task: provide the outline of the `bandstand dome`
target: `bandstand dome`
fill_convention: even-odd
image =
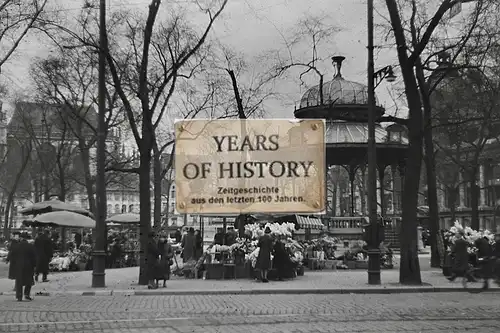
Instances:
[[[336,73],[333,79],[318,85],[314,86],[307,90],[300,100],[299,107],[295,109],[294,114],[296,118],[316,118],[331,119],[361,122],[366,122],[368,117],[368,87],[364,84],[344,79],[341,72],[342,63],[346,58],[342,56],[331,57],[336,67]],[[384,114],[384,110],[378,103],[375,95],[375,106],[373,110],[377,119]]]
[[[316,106],[332,104],[334,103],[338,105],[364,105],[368,104],[368,89],[366,85],[352,81],[347,80],[343,78],[340,72],[337,72],[333,80],[323,83],[323,101],[321,101],[321,97],[319,92],[320,86],[318,85],[308,89],[301,99],[300,104],[300,108],[312,107]]]

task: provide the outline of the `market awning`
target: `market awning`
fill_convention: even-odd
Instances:
[[[318,229],[320,230],[324,228],[324,225],[319,218],[313,218],[305,216],[296,215],[296,219],[298,224],[301,229]]]

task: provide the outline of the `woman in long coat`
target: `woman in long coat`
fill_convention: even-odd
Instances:
[[[171,259],[173,258],[174,252],[171,245],[170,245],[165,237],[161,237],[158,244],[158,249],[161,254],[160,264],[160,268],[158,271],[158,275],[156,279],[157,286],[159,280],[163,280],[163,287],[166,288],[166,280],[169,280],[171,272],[170,270],[171,264]]]
[[[201,231],[200,230],[196,230],[195,233],[195,258],[196,260],[200,259],[203,254],[203,239],[201,235]]]
[[[262,282],[267,283],[268,281],[268,272],[271,267],[271,253],[273,249],[273,241],[270,235],[271,231],[268,226],[265,230],[265,234],[260,237],[258,242],[259,252],[257,259],[256,266],[260,271],[261,278]]]
[[[159,260],[158,258],[161,254],[158,249],[157,245],[155,241],[155,233],[151,232],[149,236],[149,241],[147,247],[147,254],[146,261],[148,281],[148,289],[154,289],[159,288],[155,282],[156,277],[158,276],[159,264]]]
[[[277,274],[278,281],[284,281],[285,275],[286,277],[287,270],[290,266],[290,258],[288,253],[283,242],[279,239],[277,239],[274,245],[274,254],[273,265],[276,270]]]
[[[182,254],[183,262],[186,263],[191,260],[195,260],[195,256],[196,238],[194,234],[194,228],[191,227],[186,235],[183,237],[182,242],[183,251]]]

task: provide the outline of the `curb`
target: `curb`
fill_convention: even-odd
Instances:
[[[106,290],[84,291],[67,291],[61,292],[55,291],[51,292],[43,291],[35,293],[35,296],[60,296],[64,295],[81,296],[195,296],[218,295],[294,295],[317,294],[329,295],[350,294],[398,294],[421,293],[469,292],[470,293],[484,292],[480,288],[465,289],[461,287],[424,287],[409,287],[397,288],[393,287],[385,288],[347,288],[343,289],[339,288],[309,289],[264,289],[242,290]],[[15,296],[15,292],[0,292],[0,296]],[[500,292],[500,288],[489,288],[486,292]]]

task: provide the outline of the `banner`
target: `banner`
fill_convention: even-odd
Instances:
[[[175,125],[176,138],[175,159],[176,206],[178,213],[201,214],[281,213],[317,213],[325,211],[325,122],[319,119],[302,120],[263,119],[255,120],[189,120],[177,121]]]

